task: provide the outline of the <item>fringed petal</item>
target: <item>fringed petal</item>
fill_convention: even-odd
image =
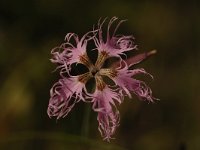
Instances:
[[[86,92],[85,89],[85,85],[82,83],[78,81],[76,77],[70,77],[72,78],[67,78],[61,79],[56,83],[53,86],[50,92],[50,98],[47,112],[49,116],[49,117],[56,116],[58,120],[61,117],[65,117],[71,110],[75,104],[77,102],[84,99],[83,97],[83,93]]]
[[[93,110],[99,113],[97,119],[99,123],[99,127],[98,128],[103,138],[108,141],[111,139],[113,134],[114,134],[117,127],[118,125],[119,127],[119,113],[116,107],[116,102],[121,103],[123,99],[122,95],[116,90],[114,90],[106,86],[102,91],[98,90],[97,89],[93,95]]]
[[[119,112],[117,109],[115,112],[107,113],[98,112],[97,121],[98,119],[99,124],[98,129],[100,133],[104,140],[111,141],[109,140],[114,138],[112,137],[115,132],[117,127],[119,126],[119,122],[120,118],[119,116]]]
[[[79,40],[78,36],[75,34],[70,33],[66,35],[66,38],[65,38],[67,42],[66,44],[71,45],[68,49],[68,53],[69,57],[68,64],[70,64],[70,65],[74,63],[82,63],[80,59],[80,57],[86,54],[86,50],[88,41],[92,39],[93,38],[93,34],[97,31],[91,31],[89,32],[88,32]],[[76,43],[76,44],[74,47],[71,43],[71,40],[73,37]]]
[[[152,96],[152,92],[150,88],[142,81],[134,79],[133,76],[139,74],[147,74],[151,76],[152,78],[152,75],[148,74],[144,69],[140,69],[128,70],[128,66],[126,64],[123,68],[121,65],[121,68],[117,68],[117,74],[113,79],[113,80],[117,86],[118,85],[122,91],[124,91],[131,99],[131,92],[135,93],[139,98],[140,99],[141,99],[153,102],[154,98]]]
[[[96,30],[88,32],[79,40],[78,35],[77,35],[74,33],[68,33],[65,38],[66,42],[62,44],[60,46],[53,49],[52,49],[51,53],[52,55],[51,62],[58,64],[57,70],[58,69],[62,69],[64,68],[68,74],[71,68],[71,64],[76,63],[85,63],[81,62],[82,57],[85,57],[86,53],[87,44],[89,40],[93,39],[94,35],[95,31]]]
[[[122,57],[119,55],[125,55],[124,52],[136,49],[137,46],[134,44],[133,40],[134,40],[133,36],[115,35],[116,31],[122,22],[124,22],[124,20],[120,21],[117,25],[111,37],[110,32],[111,25],[119,18],[113,17],[110,21],[108,25],[107,32],[107,34],[106,41],[103,41],[102,30],[103,23],[106,21],[104,19],[102,23],[98,23],[98,38],[96,37],[94,37],[94,41],[96,46],[97,46],[97,50],[100,52],[104,51],[108,53],[109,55],[109,57]]]

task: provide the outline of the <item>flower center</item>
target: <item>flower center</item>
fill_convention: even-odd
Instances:
[[[108,53],[105,51],[103,51],[99,53],[96,61],[95,64],[92,63],[87,55],[87,54],[80,56],[80,62],[86,66],[89,70],[90,71],[86,73],[79,76],[78,80],[83,83],[85,83],[90,80],[90,79],[94,77],[96,82],[96,87],[97,89],[102,91],[105,88],[106,84],[103,80],[103,78],[101,77],[105,76],[109,77],[111,79],[117,75],[117,72],[111,68],[102,68],[103,65],[105,61],[108,57]]]
[[[91,73],[94,77],[99,71],[99,69],[98,69],[94,67],[91,71]]]

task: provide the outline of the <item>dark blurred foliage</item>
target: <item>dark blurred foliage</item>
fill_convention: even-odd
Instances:
[[[153,1],[143,0],[139,1],[129,0],[104,0],[100,1],[90,0],[86,1],[70,0],[17,0],[19,1],[0,0],[0,7],[0,103],[1,107],[0,112],[0,149],[47,149],[45,150],[64,149],[122,149],[149,150],[200,150],[200,98],[199,94],[200,84],[199,76],[200,70],[200,46],[199,42],[200,36],[200,6],[199,1]],[[138,100],[136,96],[131,100],[126,99],[120,107],[121,119],[120,125],[115,135],[116,139],[111,141],[111,143],[103,142],[97,129],[96,113],[90,110],[91,105],[87,104],[79,103],[67,117],[61,120],[49,119],[46,112],[49,98],[49,91],[51,87],[59,78],[58,72],[52,73],[56,66],[49,61],[51,49],[59,45],[63,42],[65,35],[69,32],[74,32],[81,35],[92,29],[93,25],[97,23],[98,18],[117,16],[121,19],[127,19],[128,21],[122,25],[118,33],[133,34],[141,52],[157,49],[158,54],[135,67],[143,67],[155,77],[153,81],[149,78],[144,78],[152,88],[154,96],[161,100],[154,103],[148,103]],[[91,114],[87,123],[85,120],[89,112]]]

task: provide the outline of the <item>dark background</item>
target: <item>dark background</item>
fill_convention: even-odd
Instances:
[[[18,0],[14,1],[0,0],[0,149],[31,150],[35,149],[42,150],[86,149],[97,150],[107,149],[160,150],[200,150],[200,97],[199,93],[200,85],[199,75],[200,71],[200,6],[197,1],[153,1],[143,0],[139,1],[123,0],[82,1],[74,0]],[[133,34],[141,52],[157,49],[157,54],[138,66],[143,67],[154,76],[153,82],[149,77],[144,80],[149,84],[153,91],[153,95],[161,100],[154,103],[148,103],[138,100],[135,96],[132,100],[126,99],[123,104],[119,107],[121,115],[120,127],[117,130],[114,140],[109,143],[102,141],[97,128],[96,112],[90,111],[90,104],[79,103],[66,118],[56,121],[56,119],[49,119],[46,112],[49,99],[49,91],[51,87],[59,78],[58,72],[52,73],[56,66],[49,61],[51,49],[59,45],[63,42],[65,35],[69,32],[74,32],[81,36],[92,28],[97,22],[100,17],[112,17],[114,16],[129,20],[121,26],[117,33]]]

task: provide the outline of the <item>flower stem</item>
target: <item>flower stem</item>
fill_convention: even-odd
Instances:
[[[82,125],[82,129],[81,132],[82,136],[87,138],[89,134],[89,123],[90,117],[91,109],[89,104],[86,104],[84,109],[84,113]]]

